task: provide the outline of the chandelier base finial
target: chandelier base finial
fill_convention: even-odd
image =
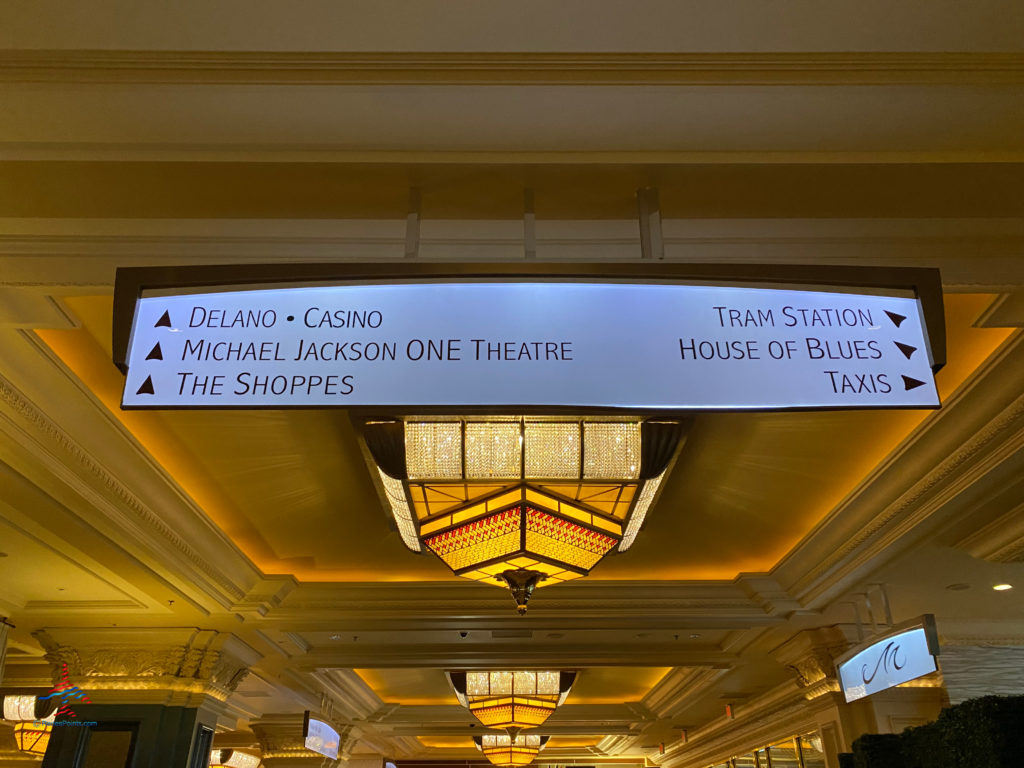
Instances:
[[[546,574],[528,569],[519,568],[512,570],[507,570],[498,575],[507,583],[515,601],[519,615],[525,615],[530,597],[539,582],[546,578]]]

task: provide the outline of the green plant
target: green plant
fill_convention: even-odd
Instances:
[[[893,734],[864,734],[854,741],[852,745],[855,768],[904,768],[901,750],[901,743],[900,736]]]
[[[900,745],[904,768],[951,768],[955,766],[950,750],[947,746],[944,729],[936,722],[908,729],[900,733]]]
[[[950,753],[950,764],[956,768],[1016,768],[1024,763],[1024,696],[1008,697],[988,696],[967,701],[942,711],[936,724],[942,731]]]

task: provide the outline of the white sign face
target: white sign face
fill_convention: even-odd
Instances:
[[[925,629],[919,627],[883,639],[839,665],[838,669],[842,688],[847,702],[851,702],[869,695],[934,672],[937,668],[935,659],[929,648]]]
[[[752,409],[930,407],[939,406],[918,300],[910,298],[801,290],[669,284],[537,282],[529,283],[357,284],[146,297],[137,302],[128,355],[125,407],[533,406],[663,409]]]
[[[340,737],[337,731],[326,722],[314,719],[309,719],[307,733],[304,743],[305,748],[336,760],[339,752]]]

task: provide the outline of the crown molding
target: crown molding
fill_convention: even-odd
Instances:
[[[168,524],[167,520],[125,485],[121,478],[110,470],[9,381],[0,375],[0,431],[5,432],[47,470],[53,478],[71,490],[88,505],[91,515],[102,514],[117,530],[130,534],[136,544],[144,544],[162,563],[173,562],[175,573],[188,574],[181,594],[187,594],[197,587],[225,608],[246,597],[245,591],[218,566],[201,556],[181,532]],[[36,610],[47,609],[47,605],[39,605]]]
[[[794,681],[784,683],[752,700],[734,708],[734,720],[722,716],[689,733],[686,743],[674,743],[657,763],[664,768],[710,765],[778,740],[783,734],[791,735],[816,729],[820,714],[836,707],[842,695],[828,691],[812,699],[807,698],[806,691]]]
[[[883,561],[893,558],[910,545],[910,533],[917,537],[949,521],[965,503],[969,494],[985,494],[1020,476],[1018,467],[1024,459],[1024,395],[1020,394],[1019,370],[1024,358],[1024,334],[1018,333],[1006,343],[930,418],[869,476],[773,570],[773,575],[808,608],[822,608]],[[989,505],[985,513],[996,516],[1001,511]]]
[[[678,667],[673,669],[654,686],[643,698],[642,704],[660,718],[670,718],[689,701],[696,700],[699,695],[714,685],[728,670],[719,668],[693,667]]]
[[[966,551],[973,556],[993,562],[1016,563],[1024,562],[1024,502],[1003,515],[959,541],[955,546]]]
[[[35,83],[331,85],[574,85],[578,86],[711,85],[1003,85],[1024,83],[1024,54],[995,52],[691,53],[367,52],[275,52],[112,50],[7,50],[0,52],[0,82]]]
[[[356,643],[316,646],[308,653],[294,658],[291,665],[293,669],[309,672],[334,668],[362,668],[367,667],[488,669],[496,665],[560,667],[565,668],[612,666],[677,666],[727,668],[736,663],[739,657],[713,646],[691,648],[679,643],[650,643],[642,652],[628,658],[623,657],[621,643],[611,641],[569,645],[555,641],[545,640],[534,642],[494,642],[456,645],[440,643],[404,644],[388,644]]]
[[[312,673],[312,677],[317,680],[331,699],[338,715],[348,720],[377,720],[376,716],[385,704],[368,685],[351,669],[335,668]]]
[[[55,308],[50,295],[85,292],[108,293],[113,272],[119,266],[194,264],[198,261],[231,264],[401,259],[404,251],[404,219],[239,220],[235,219],[0,219],[0,258],[4,263],[0,284],[9,295],[7,324],[61,324],[66,313]],[[664,218],[666,261],[688,261],[811,264],[833,263],[890,266],[928,266],[941,268],[945,290],[1003,293],[1008,311],[1024,297],[1024,230],[1019,221],[1002,218],[969,219],[876,218],[836,219]],[[537,247],[544,260],[640,259],[636,219],[538,220]],[[422,252],[444,254],[448,261],[496,253],[514,261],[522,257],[521,220],[447,221],[423,222]],[[1013,314],[995,312],[985,322],[1018,321]],[[54,260],[61,260],[60,275],[54,275]]]

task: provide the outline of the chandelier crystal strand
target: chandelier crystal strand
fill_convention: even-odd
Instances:
[[[462,428],[460,422],[412,422],[405,425],[405,442],[407,469],[410,479],[461,479],[463,474],[462,459]]]
[[[583,427],[584,479],[635,479],[639,477],[641,454],[641,437],[640,424],[635,422],[621,423],[585,422]]]
[[[665,476],[666,472],[662,472],[660,475],[644,482],[643,487],[635,504],[633,512],[619,546],[619,551],[626,551],[631,547],[645,520],[646,515],[658,492]]]
[[[539,422],[527,421],[525,425],[524,432],[526,465],[525,474],[526,479],[576,479],[580,477],[580,449],[581,441],[579,423]]]

